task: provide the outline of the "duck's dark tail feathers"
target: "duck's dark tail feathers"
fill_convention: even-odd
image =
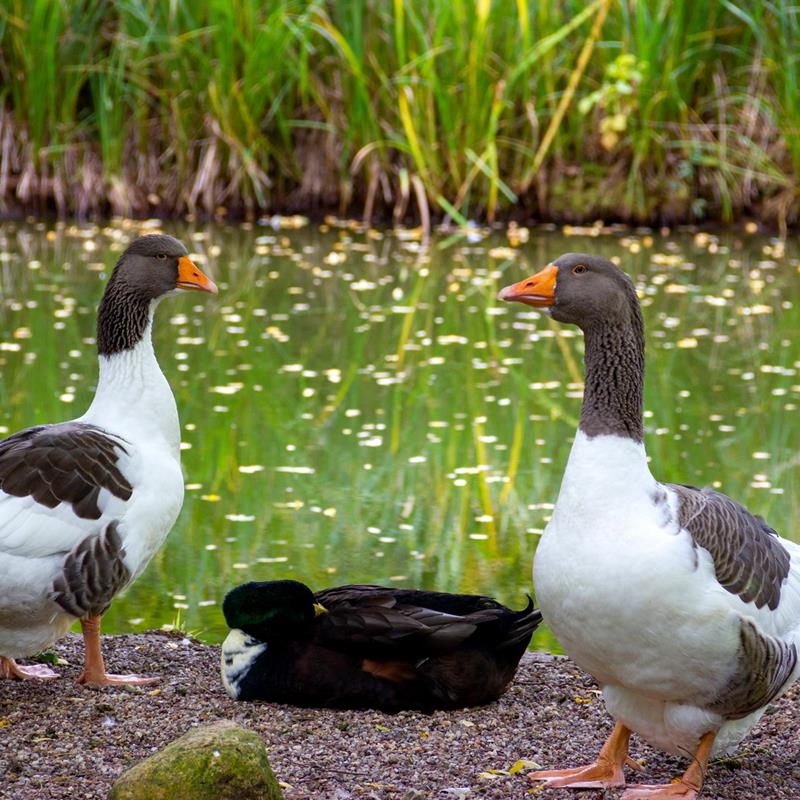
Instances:
[[[528,602],[525,608],[518,612],[515,612],[515,619],[509,627],[505,638],[500,646],[503,648],[517,646],[524,643],[523,647],[526,647],[534,631],[542,621],[542,612],[535,608],[531,597],[527,596]]]
[[[468,646],[456,649],[440,657],[427,659],[418,670],[426,685],[431,699],[426,710],[437,708],[458,708],[484,704],[498,699],[513,678],[533,632],[542,620],[541,612],[535,608],[529,596],[525,609],[513,611],[505,607],[494,608],[471,615],[486,614],[484,619]]]

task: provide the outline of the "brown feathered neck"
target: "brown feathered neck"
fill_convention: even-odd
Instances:
[[[587,436],[616,435],[630,438],[637,442],[643,441],[643,390],[645,365],[644,352],[644,327],[638,299],[631,286],[625,312],[618,318],[589,324],[584,327],[585,347],[585,387],[579,427]]]

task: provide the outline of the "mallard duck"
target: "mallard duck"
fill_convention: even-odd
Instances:
[[[391,588],[368,585],[346,585],[313,593],[305,584],[291,580],[246,583],[234,589],[224,598],[223,613],[231,631],[223,643],[221,658],[222,681],[229,695],[237,700],[265,700],[308,707],[371,708],[393,713],[405,709],[428,711],[486,704],[498,698],[512,678],[521,657],[541,617],[529,599],[526,608],[516,613],[487,597]]]
[[[180,461],[180,429],[174,397],[155,357],[151,340],[153,313],[161,299],[182,289],[216,293],[217,287],[190,261],[185,246],[171,236],[149,235],[137,239],[123,252],[109,279],[97,315],[98,384],[87,413],[72,421],[31,427],[0,441],[0,676],[19,679],[52,678],[58,675],[44,665],[19,666],[14,659],[38,653],[66,632],[76,619],[80,619],[85,645],[85,665],[78,682],[93,684],[131,684],[152,680],[131,675],[107,674],[100,647],[100,618],[118,592],[135,580],[161,545],[181,509],[184,489]]]
[[[615,726],[594,764],[573,769],[537,771],[529,777],[556,787],[623,787],[631,731],[667,752],[692,757],[692,763],[676,784],[630,786],[623,796],[627,800],[698,797],[710,757],[734,749],[772,702],[798,677],[797,647],[800,642],[800,546],[781,538],[761,519],[727,496],[712,490],[659,482],[651,475],[643,441],[644,330],[638,298],[632,281],[611,262],[588,254],[565,254],[534,276],[501,290],[499,298],[549,310],[554,319],[581,327],[585,341],[585,386],[580,420],[554,511],[536,551],[534,570],[535,592],[546,620],[569,656],[598,680]]]

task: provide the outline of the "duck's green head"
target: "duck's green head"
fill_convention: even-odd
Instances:
[[[310,589],[302,583],[290,579],[264,582],[250,582],[237,587],[229,592],[224,599],[222,608],[228,627],[240,630],[262,641],[288,636],[296,636],[306,626],[312,622],[321,609],[315,602],[314,596]]]

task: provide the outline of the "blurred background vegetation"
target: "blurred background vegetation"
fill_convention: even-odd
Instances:
[[[287,211],[351,213],[370,219],[423,222],[447,216],[457,222],[530,217],[566,221],[602,218],[653,223],[732,219],[745,214],[782,227],[797,221],[800,201],[800,7],[785,0],[750,2],[743,0],[369,0],[0,0],[0,201],[3,213],[256,215]]]

